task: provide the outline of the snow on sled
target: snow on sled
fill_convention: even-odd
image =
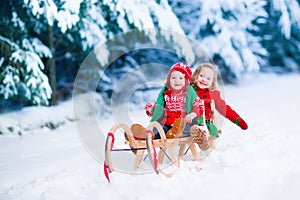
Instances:
[[[186,154],[188,150],[190,150],[193,158],[196,161],[200,161],[200,158],[195,139],[195,137],[190,136],[186,137],[182,137],[182,132],[185,126],[185,123],[183,119],[178,119],[174,124],[172,129],[165,134],[165,133],[161,125],[157,122],[152,122],[145,128],[139,124],[132,124],[131,127],[124,124],[115,124],[110,130],[106,138],[105,151],[104,171],[107,179],[109,181],[109,174],[116,170],[115,169],[112,162],[111,153],[115,151],[132,151],[135,156],[135,160],[133,166],[134,170],[137,170],[143,160],[144,153],[151,163],[151,167],[157,174],[160,173],[170,177],[170,174],[166,174],[160,169],[159,165],[164,161],[165,157],[173,164],[178,167],[180,166],[179,158]],[[114,148],[115,141],[117,137],[117,133],[123,134],[125,139],[125,144],[129,148]],[[156,129],[160,136],[160,139],[154,139],[154,130]],[[209,144],[204,144],[204,148],[208,149]],[[193,131],[192,128],[191,129],[191,136]],[[158,154],[156,149],[159,149]],[[186,145],[188,147],[186,150]]]

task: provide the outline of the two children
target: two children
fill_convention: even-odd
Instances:
[[[183,137],[189,136],[191,132],[193,132],[195,136],[199,138],[198,145],[202,148],[206,148],[208,144],[202,144],[205,138],[205,134],[203,130],[195,128],[196,127],[190,128],[194,125],[202,124],[202,117],[204,113],[204,108],[201,100],[192,86],[190,85],[191,81],[192,72],[188,65],[182,62],[180,62],[173,65],[169,70],[165,86],[161,90],[155,103],[153,104],[147,103],[145,107],[146,113],[150,116],[152,116],[151,121],[158,121],[162,126],[164,130],[167,135],[167,138],[171,136],[170,132],[176,132],[171,130],[175,128],[177,132],[183,132]],[[155,130],[155,139],[159,138],[159,134]],[[178,127],[183,127],[184,130],[178,130]],[[175,127],[173,123],[179,123]],[[178,119],[184,119],[180,121],[175,121]],[[190,131],[190,129],[194,130],[195,131]],[[181,126],[184,124],[186,126]]]
[[[173,65],[169,70],[165,86],[161,90],[155,103],[154,104],[148,103],[146,104],[145,108],[147,115],[152,116],[151,121],[158,121],[162,126],[167,136],[175,127],[178,132],[183,131],[183,138],[192,135],[195,141],[202,150],[207,150],[209,146],[207,139],[209,135],[205,130],[207,125],[209,132],[212,137],[219,137],[218,130],[213,123],[214,114],[211,106],[211,102],[214,101],[218,112],[239,126],[245,131],[248,127],[246,122],[229,106],[226,103],[220,96],[220,92],[216,89],[217,81],[217,74],[215,69],[210,63],[204,63],[198,67],[193,75],[189,66],[182,62],[180,62]],[[183,118],[183,122],[179,121],[180,124],[184,123],[184,130],[178,130],[178,125],[173,125]],[[155,139],[159,138],[159,134],[155,131]],[[205,112],[205,122],[203,122],[203,115]],[[204,100],[204,105],[202,104],[202,100]]]

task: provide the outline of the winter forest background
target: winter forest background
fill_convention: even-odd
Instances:
[[[144,64],[158,63],[169,66],[181,59],[185,61],[193,67],[200,60],[192,53],[198,51],[192,45],[173,36],[170,31],[185,36],[202,47],[209,57],[218,67],[224,82],[237,85],[243,76],[261,73],[300,73],[300,0],[221,0],[215,1],[189,0],[80,0],[13,0],[0,2],[0,108],[1,112],[31,105],[53,105],[71,97],[75,80],[81,65],[89,54],[98,44],[102,44],[102,50],[89,65],[99,71],[93,75],[100,79],[95,88],[105,98],[110,99],[114,84],[126,71]],[[172,48],[174,53],[163,51],[158,48]],[[154,77],[160,72],[154,70],[148,74]],[[110,65],[109,70],[104,71],[100,66]],[[135,30],[134,39],[131,34],[127,39],[127,33]],[[145,48],[129,51],[143,46],[147,47],[152,46],[156,48]],[[154,28],[158,32],[148,31]],[[171,47],[162,46],[172,44]],[[143,89],[150,89],[150,85]],[[85,87],[84,83],[79,87]],[[186,51],[187,45],[190,49]]]

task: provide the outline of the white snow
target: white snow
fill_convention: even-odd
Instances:
[[[200,162],[189,160],[181,160],[181,168],[171,166],[163,170],[174,173],[170,179],[154,173],[138,174],[116,172],[110,173],[111,183],[106,182],[103,172],[103,161],[99,162],[88,153],[89,147],[80,143],[85,140],[80,137],[76,130],[79,123],[86,122],[85,118],[79,118],[74,121],[72,101],[65,102],[53,107],[31,107],[18,111],[0,115],[0,132],[7,132],[7,126],[17,127],[18,123],[21,127],[32,127],[24,130],[22,135],[6,133],[0,136],[0,199],[10,200],[15,199],[46,199],[116,199],[120,200],[133,199],[164,199],[256,199],[260,200],[275,199],[298,199],[300,195],[299,189],[300,181],[300,144],[300,134],[299,111],[300,94],[298,87],[300,83],[300,75],[277,76],[273,75],[264,76],[260,75],[255,77],[245,77],[239,86],[225,86],[224,89],[227,103],[240,114],[248,123],[249,129],[245,132],[227,120],[222,128],[223,132],[215,150]],[[114,122],[113,116],[105,115],[97,120],[105,135]],[[148,119],[142,110],[131,110],[132,121],[139,123],[146,123]],[[55,122],[64,121],[57,129],[51,130],[45,127],[41,128],[34,126],[50,120]],[[99,150],[104,151],[103,141],[95,141]],[[129,152],[120,153],[132,158],[133,154]],[[88,111],[82,116],[91,117]],[[85,124],[87,130],[91,129],[90,124]],[[149,165],[146,159],[143,165]]]
[[[53,25],[54,21],[58,21],[58,26],[60,27],[62,32],[65,33],[67,29],[69,29],[79,21],[79,17],[78,16],[80,9],[81,0],[75,0],[70,1],[66,0],[62,0],[60,3],[63,5],[59,11],[55,3],[51,0],[45,1],[42,3],[39,1],[35,0],[27,1],[29,0],[24,0],[24,3],[29,5],[28,6],[31,10],[32,14],[40,18],[41,16],[45,16],[47,23],[51,26]]]
[[[61,10],[57,12],[56,20],[58,21],[58,25],[61,29],[63,33],[67,31],[65,30],[71,29],[73,25],[75,25],[80,19],[79,20],[80,5],[82,1],[81,0],[69,1],[68,2],[67,0],[62,2],[63,5]]]
[[[42,4],[41,2],[37,0],[33,0],[29,1],[30,0],[24,0],[25,5],[27,5],[31,10],[32,14],[38,17],[38,18],[44,15],[49,25],[52,26],[55,20],[55,18],[57,14],[57,8],[55,4],[52,0],[46,1],[45,0]]]
[[[4,85],[0,85],[0,94],[3,94],[4,98],[9,98],[7,97],[12,96],[16,94],[17,94],[17,89],[15,84],[13,83],[18,82],[19,82],[19,77],[15,75],[17,70],[14,68],[10,66],[9,66],[2,72],[7,75],[5,77],[3,80]]]
[[[281,29],[282,35],[283,33],[288,40],[291,36],[291,32],[292,28],[293,25],[299,28],[300,26],[299,20],[300,20],[300,11],[299,3],[295,0],[283,0],[285,1],[279,0],[272,0],[271,6],[272,4],[273,6],[275,11],[280,12],[281,14],[279,21],[279,25],[281,26]]]
[[[48,104],[48,100],[51,96],[52,90],[49,84],[48,77],[41,71],[44,69],[44,65],[39,56],[36,54],[30,51],[25,51],[21,49],[19,49],[13,53],[12,54],[10,59],[15,62],[25,62],[26,67],[25,82],[26,80],[25,85],[27,85],[23,88],[25,91],[26,95],[23,96],[25,96],[27,100],[30,100],[34,103],[38,105],[44,104]],[[15,78],[13,80],[19,82],[15,82],[12,84],[16,85],[20,84],[19,79]],[[39,93],[34,93],[35,89],[39,91]],[[3,92],[10,92],[9,87],[8,90]]]

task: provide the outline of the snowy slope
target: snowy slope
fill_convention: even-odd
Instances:
[[[300,96],[298,87],[300,83],[300,76],[296,75],[282,76],[278,77],[274,75],[246,79],[238,86],[225,86],[225,94],[227,103],[240,114],[249,123],[248,131],[243,131],[228,121],[224,125],[223,132],[216,149],[200,163],[186,160],[181,162],[181,168],[169,167],[167,170],[173,173],[172,178],[167,178],[162,175],[151,173],[140,175],[117,172],[110,174],[112,183],[108,184],[103,174],[103,165],[93,158],[83,146],[75,128],[75,123],[72,119],[72,102],[67,102],[53,108],[28,108],[22,111],[0,115],[0,128],[4,129],[9,125],[20,124],[31,128],[21,136],[17,134],[8,134],[0,135],[0,199],[6,200],[15,199],[44,199],[48,200],[57,199],[116,199],[120,200],[147,199],[208,199],[299,199],[300,194],[298,190],[300,183],[300,156],[298,155],[300,138],[299,108]],[[51,130],[46,127],[38,129],[33,125],[49,119],[63,122],[57,129]],[[141,112],[136,111],[135,116],[142,121],[147,121],[147,117]],[[107,123],[108,130],[112,123]],[[202,170],[198,170],[201,166]]]

